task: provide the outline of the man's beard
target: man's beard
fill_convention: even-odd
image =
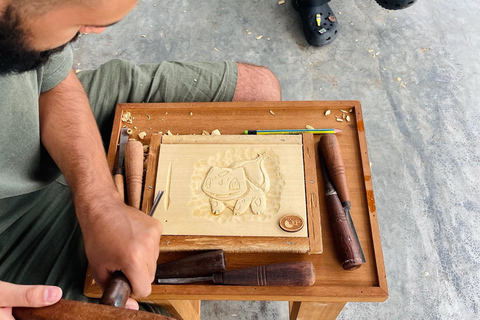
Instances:
[[[47,63],[50,57],[54,54],[62,51],[68,43],[56,48],[44,51],[37,51],[30,48],[27,43],[27,38],[20,25],[20,20],[11,5],[8,5],[4,13],[3,17],[0,17],[0,76],[5,75],[24,72],[38,69]],[[70,42],[75,41],[79,35],[78,33]]]

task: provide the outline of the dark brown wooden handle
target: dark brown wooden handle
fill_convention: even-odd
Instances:
[[[327,182],[326,185],[326,195],[325,193],[327,209],[332,230],[332,234],[334,239],[334,244],[339,258],[343,268],[346,270],[354,270],[359,268],[363,263],[362,257],[359,246],[355,238],[339,198],[331,183]]]
[[[198,277],[211,275],[217,272],[221,272],[226,270],[226,260],[223,250],[217,250],[193,255],[174,261],[157,265],[156,278],[157,279],[163,278]]]
[[[221,273],[215,273],[213,276],[213,281],[217,284],[236,285],[259,286],[309,286],[315,284],[315,269],[313,265],[310,261],[302,261],[298,262],[293,262],[276,264],[229,271]]]
[[[61,299],[59,302],[51,306],[39,308],[29,308],[19,307],[13,308],[13,316],[18,320],[89,320],[96,319],[107,320],[130,319],[155,320],[175,320],[175,319],[161,315],[154,314],[146,312],[119,308],[114,308],[109,306],[83,302]]]
[[[100,300],[101,304],[110,306],[119,307],[123,308],[131,293],[131,286],[129,281],[121,271],[117,271],[112,274],[110,279],[106,287]]]
[[[141,142],[137,141],[130,141],[126,144],[125,151],[125,169],[126,183],[128,204],[135,208],[140,209],[140,205],[142,192],[143,172],[143,146]]]
[[[350,198],[347,183],[345,168],[340,149],[337,138],[335,134],[326,134],[321,137],[319,144],[325,160],[326,166],[328,170],[330,177],[341,201],[344,206],[350,207]]]

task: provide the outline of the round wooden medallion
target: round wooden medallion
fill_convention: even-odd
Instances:
[[[279,224],[281,228],[285,231],[290,232],[296,232],[302,229],[304,225],[304,221],[301,216],[290,214],[284,216],[279,220]]]

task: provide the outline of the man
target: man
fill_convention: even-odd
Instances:
[[[150,102],[280,100],[281,96],[278,80],[267,68],[229,62],[185,64],[164,62],[160,64],[137,66],[121,60],[112,61],[93,71],[82,72],[79,79],[72,70],[72,54],[69,48],[62,48],[79,33],[100,33],[107,27],[121,20],[135,5],[138,0],[0,0],[0,108],[2,116],[0,154],[0,281],[0,319],[12,319],[10,307],[21,306],[39,307],[55,303],[62,296],[71,299],[82,299],[83,282],[88,258],[95,279],[103,288],[114,270],[121,270],[132,284],[132,297],[139,298],[147,296],[150,292],[159,252],[158,247],[162,228],[159,222],[124,204],[115,189],[97,125],[108,143],[115,105],[120,102]],[[138,308],[138,304],[131,298],[126,307]],[[197,79],[194,86],[191,79]]]

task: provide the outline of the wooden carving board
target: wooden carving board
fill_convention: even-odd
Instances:
[[[321,253],[320,210],[306,206],[306,186],[310,195],[313,191],[318,197],[318,192],[305,185],[305,181],[311,179],[314,155],[304,153],[313,151],[313,139],[311,135],[303,136],[242,136],[238,135],[208,136],[163,136],[161,139],[154,135],[150,144],[158,159],[158,164],[155,185],[156,193],[161,189],[165,194],[155,212],[154,217],[160,220],[164,227],[160,250],[164,252],[193,250],[222,249],[228,252],[299,252]],[[244,170],[248,186],[265,195],[266,207],[264,212],[253,213],[254,201],[245,204],[241,214],[233,214],[237,198],[220,202],[226,207],[217,215],[212,213],[211,197],[203,191],[205,179],[210,172],[230,170],[234,178],[239,166]],[[305,226],[297,232],[292,233],[282,230],[279,225],[279,219],[287,214],[295,214],[303,219]],[[267,193],[258,176],[268,175],[270,187]],[[152,171],[153,162],[147,168]],[[251,201],[247,193],[246,202]],[[305,143],[311,147],[305,149]],[[311,170],[304,170],[306,165]]]
[[[280,237],[308,237],[306,226],[295,232],[287,232],[280,228],[279,223],[280,218],[288,214],[298,215],[306,223],[305,176],[303,166],[303,151],[302,136],[298,135],[287,136],[273,135],[269,136],[241,135],[203,136],[183,135],[185,136],[163,136],[157,169],[156,192],[162,189],[165,193],[153,216],[162,222],[164,235],[227,236]]]

